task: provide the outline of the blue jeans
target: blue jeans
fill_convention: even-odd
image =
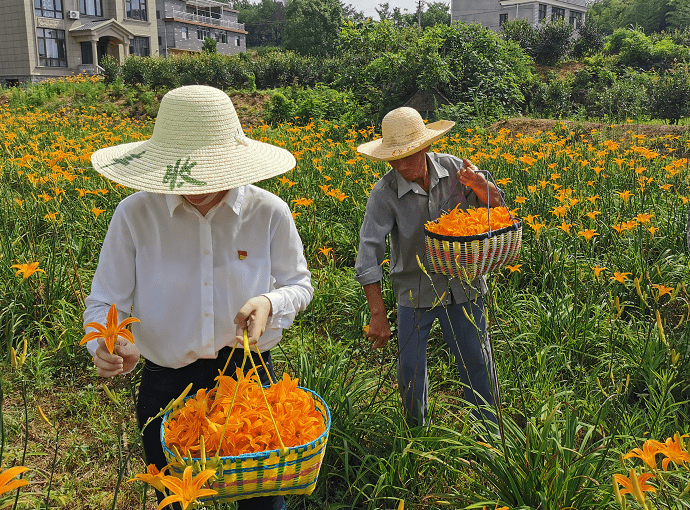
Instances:
[[[494,405],[498,390],[496,375],[487,334],[483,300],[479,297],[475,302],[425,308],[398,307],[398,336],[399,356],[397,369],[398,385],[408,422],[412,425],[425,424],[428,402],[427,346],[430,331],[434,320],[439,319],[444,339],[455,357],[460,378],[464,386],[465,400],[474,405]],[[473,413],[495,423],[496,419],[494,412],[483,409],[478,413],[475,407]],[[474,320],[474,324],[466,317],[463,308]]]

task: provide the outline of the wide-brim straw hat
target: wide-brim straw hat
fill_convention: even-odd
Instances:
[[[368,159],[383,161],[391,161],[404,158],[417,152],[439,139],[455,125],[454,121],[442,120],[429,124],[425,124],[419,112],[413,108],[407,107],[400,107],[386,114],[382,121],[382,137],[378,139],[359,145],[356,150]]]
[[[162,99],[151,138],[144,141],[123,144],[98,150],[91,157],[92,164],[100,174],[127,187],[157,193],[194,195],[227,190],[282,174],[296,167],[295,157],[287,150],[246,137],[232,102],[226,93],[213,87],[194,85],[170,90]]]

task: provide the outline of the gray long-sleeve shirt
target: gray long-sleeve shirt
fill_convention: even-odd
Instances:
[[[409,307],[431,307],[434,303],[465,302],[476,297],[477,290],[483,294],[487,291],[484,277],[478,277],[470,285],[459,279],[432,272],[426,261],[424,224],[439,217],[441,208],[447,211],[460,204],[462,208],[482,206],[473,190],[459,183],[456,176],[458,170],[464,167],[462,161],[453,155],[428,152],[427,157],[429,176],[429,189],[428,193],[415,183],[408,182],[392,169],[379,180],[372,190],[367,202],[366,212],[360,231],[359,249],[355,265],[355,278],[362,286],[382,280],[383,275],[382,264],[385,255],[386,237],[390,233],[390,279],[399,305]],[[418,267],[417,256],[426,268],[428,276]],[[443,300],[436,301],[445,293]]]

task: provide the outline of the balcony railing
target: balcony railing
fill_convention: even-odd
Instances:
[[[244,24],[221,19],[189,13],[185,11],[173,10],[165,10],[165,18],[173,18],[181,20],[200,23],[238,30],[244,30]]]

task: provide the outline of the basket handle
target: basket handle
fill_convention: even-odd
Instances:
[[[489,181],[494,184],[495,188],[499,191],[499,195],[501,199],[502,205],[508,210],[513,226],[517,223],[505,200],[504,193],[500,189],[494,179],[490,171],[486,170],[478,170],[476,171],[485,175],[486,187],[486,195],[488,201],[489,193]],[[490,220],[491,208],[487,203],[488,221],[488,228],[489,226],[488,234],[490,235],[492,231],[491,226]]]
[[[288,451],[283,442],[270,406],[267,400],[262,383],[259,387],[277,436],[280,446],[278,455],[283,456]],[[247,330],[243,330],[243,342],[244,358],[242,363],[241,370],[244,371],[244,367],[247,359],[249,359],[256,374],[257,367],[251,354]],[[224,424],[216,454],[218,457],[226,429],[227,423],[227,418],[230,414],[233,408],[235,399],[239,385],[237,384],[227,413],[225,424]],[[273,384],[270,374],[258,348],[256,350],[259,355],[262,365],[269,377],[269,381]],[[237,345],[235,344],[228,359],[221,375],[223,375],[227,367]]]

